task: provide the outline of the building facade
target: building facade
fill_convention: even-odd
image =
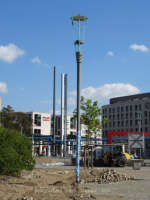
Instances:
[[[110,99],[110,103],[111,104],[102,106],[102,118],[108,118],[110,121],[106,123],[106,124],[102,126],[102,135],[104,139],[107,139],[107,135],[108,131],[135,132],[150,132],[150,93],[144,93],[142,94],[133,95],[127,96],[114,98]],[[145,143],[145,147],[146,149],[150,149],[150,140],[146,138]],[[119,136],[115,135],[117,136],[113,136],[113,138],[124,138],[127,136]]]
[[[50,136],[51,132],[51,114],[46,113],[34,112],[26,112],[25,114],[29,115],[28,116],[32,121],[31,130],[32,128],[32,134],[34,137],[43,136]],[[39,139],[35,139],[33,140],[34,146],[34,153],[43,154],[43,153],[46,154],[47,152],[47,140],[43,141]],[[49,146],[49,155],[50,153],[50,147],[52,146]]]

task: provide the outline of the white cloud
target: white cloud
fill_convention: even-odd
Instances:
[[[7,87],[7,86],[4,82],[0,82],[0,92],[3,93],[7,93],[8,92]]]
[[[81,90],[81,95],[83,95],[85,99],[91,99],[95,101],[98,100],[100,102],[108,100],[111,98],[123,96],[137,94],[141,91],[136,87],[130,84],[119,83],[115,83],[113,84],[106,84],[100,87],[96,88],[90,86],[87,88]],[[75,90],[70,93],[72,96],[76,96],[76,90]]]
[[[32,59],[31,60],[32,63],[36,63],[41,64],[41,62],[39,58],[37,57],[39,56],[36,57]]]
[[[41,101],[41,104],[48,104],[53,103],[53,101]]]
[[[16,59],[17,59],[17,57],[25,54],[25,51],[20,49],[16,46],[13,44],[9,44],[6,46],[0,46],[0,59],[6,62],[11,63]]]
[[[134,50],[134,51],[138,50],[146,52],[150,50],[144,45],[140,45],[134,44],[129,47],[130,48]]]
[[[76,104],[76,99],[73,97],[69,97],[67,100],[67,104],[70,105],[75,105],[76,107],[77,102]]]
[[[25,88],[26,87],[21,87],[20,90],[24,90]]]
[[[69,97],[67,100],[67,104],[70,105],[76,105],[76,101],[74,97]],[[61,104],[61,100],[59,99],[58,99],[55,101],[59,104]]]
[[[107,55],[114,56],[113,52],[111,51],[110,50],[107,54]]]

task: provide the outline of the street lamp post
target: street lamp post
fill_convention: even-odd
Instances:
[[[79,15],[75,15],[70,18],[72,21],[73,31],[74,39],[75,51],[76,55],[77,69],[77,124],[76,141],[76,181],[78,184],[79,180],[79,171],[80,153],[80,99],[81,81],[81,68],[82,56],[84,40],[85,28],[87,17],[83,15],[77,14]],[[80,39],[80,22],[84,22],[84,28],[83,37],[83,41],[81,40]],[[74,23],[74,22],[78,22],[78,40],[75,40]],[[76,50],[76,45],[78,46],[78,50]],[[80,46],[80,44],[82,46],[82,50]]]

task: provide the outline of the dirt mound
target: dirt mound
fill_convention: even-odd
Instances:
[[[83,180],[87,179],[89,179],[93,176],[89,173],[89,170],[80,170],[80,180],[85,179]],[[67,178],[66,180],[69,181],[76,182],[76,177],[74,172],[73,176]]]
[[[34,158],[37,164],[38,163],[57,163],[57,161],[47,157],[36,157],[38,158]]]

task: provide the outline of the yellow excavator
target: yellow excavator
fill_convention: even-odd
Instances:
[[[110,144],[112,145],[105,144],[107,145],[102,145],[94,148],[94,165],[100,167],[108,166],[111,167],[116,166],[121,167],[125,167],[126,164],[130,162],[130,158],[131,159],[129,154],[125,152],[125,149],[124,144]]]

